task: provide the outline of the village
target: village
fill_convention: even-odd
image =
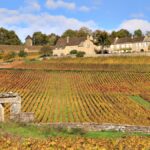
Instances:
[[[150,54],[150,34],[146,34],[144,35],[140,29],[135,31],[134,35],[132,35],[126,30],[122,29],[116,32],[115,31],[110,34],[112,35],[110,35],[105,31],[100,31],[98,30],[92,33],[88,28],[84,27],[78,31],[70,30],[70,29],[65,31],[61,37],[56,36],[58,35],[52,34],[48,36],[40,32],[35,32],[32,37],[29,34],[26,38],[24,44],[3,44],[1,40],[0,48],[0,53],[10,53],[14,52],[19,53],[21,50],[27,53],[41,53],[44,58],[70,57],[92,57],[115,56],[136,56],[140,55],[142,56],[144,55],[149,56]],[[2,37],[0,38],[0,39],[4,38]]]

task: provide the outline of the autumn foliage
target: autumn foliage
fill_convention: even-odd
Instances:
[[[26,138],[26,139],[18,137],[12,137],[8,135],[5,136],[0,138],[0,149],[7,150],[19,149],[24,150],[30,149],[35,150],[44,150],[59,149],[63,150],[67,149],[70,150],[85,149],[98,150],[96,149],[103,150],[117,150],[115,149],[122,150],[126,150],[124,149],[131,150],[146,150],[150,149],[150,138],[148,137],[128,137],[117,139],[100,139],[80,138],[81,137],[73,138],[68,138],[56,137],[40,140],[42,139],[38,139]]]

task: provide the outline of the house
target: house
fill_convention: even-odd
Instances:
[[[101,46],[96,46],[93,41],[94,41],[93,37],[92,36],[88,36],[86,37],[77,37],[69,38],[71,37],[64,38],[60,38],[56,44],[55,48],[54,49],[53,54],[59,56],[63,56],[69,54],[71,50],[84,51],[86,54],[86,56],[95,56],[97,55],[96,52],[101,51]],[[150,51],[150,37],[146,36],[144,38],[144,36],[142,37],[130,37],[120,38],[116,38],[111,41],[112,44],[111,45],[104,48],[104,50],[107,50],[109,54],[110,53],[114,53],[131,52],[146,52]]]
[[[144,52],[149,51],[150,41],[150,37],[144,36],[146,37],[142,36],[144,37],[131,37],[119,38],[115,38],[112,42],[112,43],[109,48],[109,50],[111,53],[118,52],[118,53],[125,52]]]
[[[57,42],[55,47],[53,51],[53,55],[62,56],[69,54],[72,50],[82,51],[86,53],[87,56],[91,56],[96,55],[95,50],[97,47],[93,42],[93,38],[92,36],[88,36],[86,37],[71,37],[73,38],[68,37],[64,38],[60,38]]]

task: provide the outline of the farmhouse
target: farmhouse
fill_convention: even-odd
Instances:
[[[54,49],[53,54],[59,56],[63,56],[69,54],[71,50],[84,51],[86,54],[86,56],[96,56],[96,52],[94,51],[100,51],[101,49],[101,47],[94,44],[94,40],[92,36],[87,36],[87,38],[85,37],[77,37],[69,38],[71,37],[64,38],[60,38],[56,44],[55,48]],[[132,37],[120,38],[116,38],[111,41],[112,43],[111,45],[104,48],[106,50],[110,53],[114,53],[131,52],[145,52],[150,51],[149,46],[150,48],[150,37],[145,36],[142,37]]]
[[[150,41],[150,37],[145,36],[147,37],[142,36],[144,37],[137,37],[139,38],[135,37],[136,38],[132,37],[120,38],[115,38],[113,42],[112,40],[112,43],[109,49],[111,53],[116,52],[138,52],[149,51]]]
[[[71,37],[64,38],[60,38],[56,44],[55,48],[54,49],[53,54],[59,56],[63,56],[69,54],[71,50],[72,51],[73,50],[82,51],[86,53],[86,55],[96,55],[95,50],[96,48],[97,50],[97,46],[93,43],[93,38],[92,36],[88,36],[86,37],[77,37],[69,38]]]

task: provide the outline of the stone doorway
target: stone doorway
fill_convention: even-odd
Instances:
[[[5,117],[4,104],[5,104],[9,103],[10,105],[10,120],[22,122],[32,122],[34,119],[34,114],[32,113],[25,113],[21,112],[21,97],[16,93],[8,92],[10,93],[0,93],[0,122],[4,122],[5,120],[4,115]]]

